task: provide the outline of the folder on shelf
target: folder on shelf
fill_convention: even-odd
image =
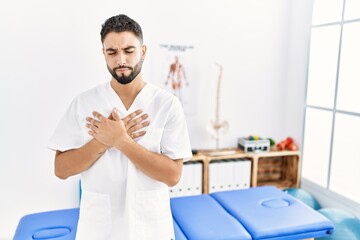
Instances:
[[[245,189],[250,187],[251,175],[251,161],[249,160],[243,159],[239,159],[236,163],[236,167],[234,168],[237,173],[237,181],[239,184],[238,189]]]
[[[191,195],[198,195],[202,194],[202,188],[203,180],[202,182],[203,176],[203,164],[198,162],[199,163],[195,163],[193,167],[193,194]]]
[[[170,188],[170,197],[178,197],[196,195],[202,194],[202,187],[203,171],[203,167],[202,163],[198,162],[186,162],[183,166],[182,175],[178,183],[178,184],[173,187]]]
[[[209,193],[215,192],[219,190],[218,185],[218,179],[217,181],[218,173],[218,165],[220,165],[216,162],[210,162],[208,172],[208,179]]]
[[[184,164],[183,167],[183,173],[182,171],[183,177],[183,190],[181,196],[187,196],[192,195],[192,185],[193,178],[192,180],[193,163],[188,163],[190,164]]]

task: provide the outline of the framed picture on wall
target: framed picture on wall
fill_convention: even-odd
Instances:
[[[196,111],[196,95],[197,91],[196,76],[196,62],[195,47],[192,45],[168,44],[158,44],[153,54],[151,82],[160,87],[163,88],[172,93],[179,99],[183,106],[186,115],[194,115]]]

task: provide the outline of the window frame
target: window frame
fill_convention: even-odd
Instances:
[[[327,111],[332,113],[332,118],[331,135],[329,151],[329,162],[327,172],[327,179],[326,183],[325,190],[333,194],[333,196],[339,196],[339,194],[335,192],[330,189],[330,184],[332,163],[333,159],[334,137],[336,122],[336,117],[339,113],[348,115],[353,116],[360,117],[360,112],[354,112],[341,110],[337,109],[338,92],[339,82],[340,69],[343,38],[343,33],[344,25],[353,23],[360,22],[360,17],[355,19],[345,20],[346,0],[343,0],[342,7],[342,13],[341,20],[336,22],[331,22],[322,24],[312,25],[311,29],[337,25],[341,26],[340,27],[340,37],[339,41],[337,61],[336,68],[336,73],[335,88],[333,108],[330,108],[308,104],[308,97],[309,77],[311,45],[311,38],[312,30],[310,36],[308,50],[308,61],[305,88],[304,116],[303,118],[302,141],[302,146],[306,145],[305,144],[305,139],[306,117],[307,109],[315,109],[323,111]],[[317,188],[321,188],[323,187],[313,182],[305,177],[301,177],[305,180],[307,187],[311,182]],[[355,201],[344,196],[340,198],[343,202],[345,198],[353,205],[359,205],[360,207],[360,202],[353,202]],[[303,153],[304,149],[302,149],[302,156],[304,156]]]

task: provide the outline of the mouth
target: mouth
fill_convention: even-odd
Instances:
[[[115,68],[113,69],[115,70],[131,70],[132,68],[128,66],[119,66]]]
[[[113,69],[115,71],[125,71],[132,70],[132,68],[127,66],[120,66]]]
[[[115,71],[119,73],[124,73],[128,71],[132,71],[131,70],[130,68],[116,68]]]

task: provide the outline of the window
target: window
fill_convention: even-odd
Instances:
[[[336,25],[334,26],[330,26],[319,28],[314,28],[312,31],[312,38],[310,52],[307,97],[307,103],[310,105],[314,105],[322,107],[333,108],[336,83],[338,53],[338,49],[340,37],[340,26]]]
[[[302,175],[312,181],[322,186],[326,187],[328,179],[329,159],[329,150],[331,143],[332,113],[329,111],[325,111],[309,107],[306,111],[306,125],[304,137],[303,159],[304,159],[302,167]]]
[[[360,187],[358,186],[360,182],[360,176],[359,172],[360,166],[360,160],[359,147],[360,142],[359,138],[360,128],[360,117],[347,114],[337,113],[334,131],[334,139],[332,153],[332,161],[330,175],[330,181],[329,186],[330,190],[334,191],[355,201],[360,203]]]
[[[360,0],[314,0],[313,21],[310,46],[305,119],[302,176],[311,181],[356,202],[360,203],[360,189],[358,185],[360,181],[360,154],[357,149],[360,144]]]

